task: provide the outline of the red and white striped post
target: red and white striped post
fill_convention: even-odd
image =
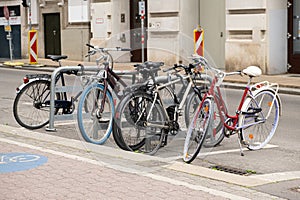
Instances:
[[[29,63],[32,64],[37,64],[38,53],[37,52],[37,31],[35,30],[30,30],[29,33]]]
[[[204,31],[200,26],[196,29],[194,29],[194,53],[201,56],[204,56]]]

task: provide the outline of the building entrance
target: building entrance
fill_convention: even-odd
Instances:
[[[131,58],[131,62],[141,62],[142,60],[141,37],[142,32],[141,29],[141,19],[139,13],[139,4],[140,0],[130,0],[130,40],[132,52],[131,50],[132,57]],[[147,58],[147,36],[146,32],[147,22],[147,17],[145,17],[144,22],[144,49],[144,59],[146,62]],[[145,2],[146,13],[145,11],[145,16],[147,16],[147,1],[143,1]]]
[[[61,37],[60,18],[60,14],[58,13],[51,13],[49,14],[45,14],[43,15],[44,19],[44,32],[45,52],[45,57],[47,57],[47,55],[60,55],[61,53]]]
[[[289,1],[290,5],[288,9],[288,62],[291,66],[288,71],[291,73],[300,73],[300,0],[291,0]]]
[[[10,25],[11,33],[10,31],[12,42],[12,58],[15,59],[21,58],[21,27],[20,6],[8,6],[8,7],[10,15],[9,21],[10,19]],[[10,55],[9,40],[7,39],[8,33],[4,28],[8,25],[8,21],[5,19],[3,11],[3,7],[0,7],[0,43],[1,49],[0,54],[0,58],[10,58]]]

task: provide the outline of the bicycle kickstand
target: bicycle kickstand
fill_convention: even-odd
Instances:
[[[244,156],[244,152],[242,143],[241,139],[241,135],[239,134],[238,133],[238,138],[237,139],[239,144],[240,150],[241,157],[242,156]]]

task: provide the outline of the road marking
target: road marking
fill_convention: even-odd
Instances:
[[[225,154],[227,153],[240,152],[240,149],[231,149],[227,150],[223,150],[210,152],[202,153],[196,157],[199,157],[197,158],[201,157],[205,157],[211,155]],[[268,144],[263,148],[262,149],[276,148],[279,146],[276,145]],[[181,156],[175,156],[173,157],[168,157],[167,160],[175,160],[180,159],[183,157]],[[249,149],[245,148],[243,148],[244,153],[246,151],[250,151]]]
[[[0,173],[4,173],[22,171],[31,169],[39,166],[42,165],[48,161],[47,157],[38,155],[37,154],[21,153],[11,152],[9,153],[0,153]]]
[[[236,152],[240,152],[240,149],[233,149],[229,150],[225,150],[210,152],[201,154],[204,156],[213,155],[222,154]],[[262,149],[275,148],[279,146],[276,145],[268,144]],[[243,148],[243,151],[251,151],[247,148]]]

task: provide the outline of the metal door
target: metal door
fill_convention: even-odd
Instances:
[[[134,62],[141,62],[142,60],[142,43],[141,37],[142,39],[141,23],[141,19],[139,13],[139,1],[141,0],[130,0],[130,34],[131,50],[132,48],[131,55],[132,53],[131,61]],[[147,25],[147,1],[145,0],[145,6],[146,10],[145,14],[144,25],[145,29],[144,30],[144,59],[146,62],[147,58],[147,35],[146,31]]]
[[[291,0],[289,1],[288,16],[288,62],[291,66],[288,71],[291,73],[300,73],[300,0]]]
[[[225,25],[225,18],[226,20],[225,13],[225,0],[200,0],[200,24],[204,31],[204,45],[205,49],[204,54],[205,57],[211,57],[215,63],[218,68],[225,68]]]
[[[44,21],[44,32],[45,52],[45,57],[47,57],[47,55],[60,55],[61,53],[61,37],[60,18],[60,14],[58,13],[52,13],[50,14],[45,14],[43,15]]]

